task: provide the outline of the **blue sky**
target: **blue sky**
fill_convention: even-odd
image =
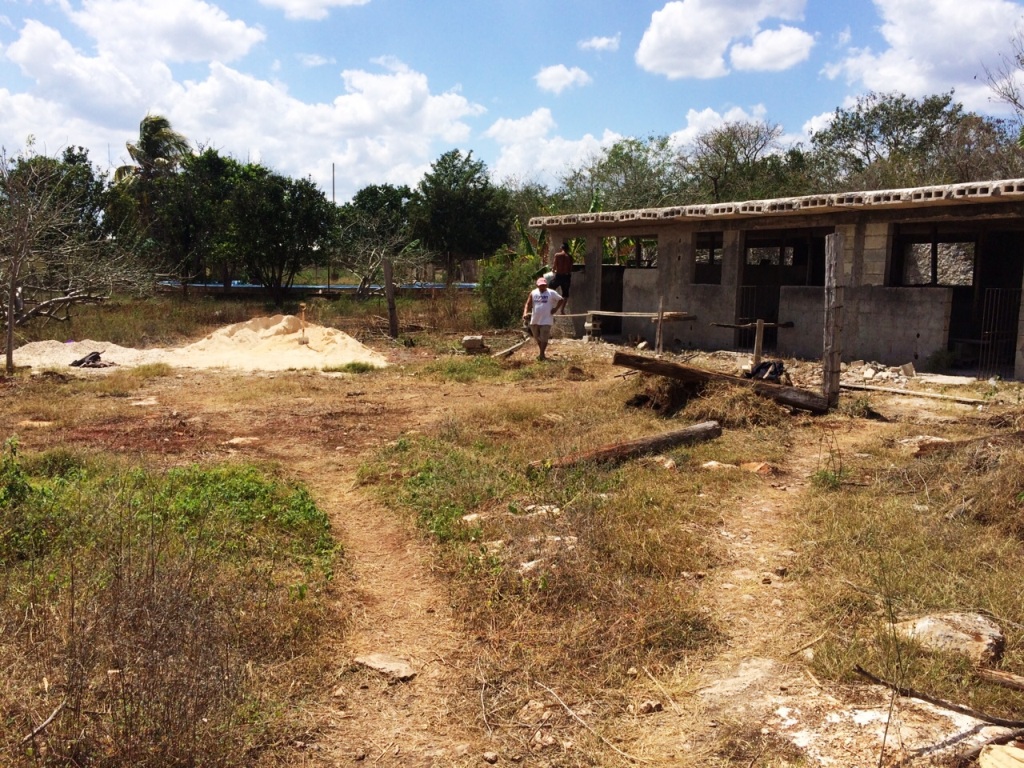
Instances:
[[[0,143],[10,155],[23,149],[32,135],[36,151],[55,155],[68,145],[84,145],[101,169],[128,162],[125,145],[146,113],[161,113],[195,143],[296,176],[310,176],[327,192],[341,202],[369,183],[415,184],[442,153],[455,147],[485,161],[496,180],[536,181],[554,186],[563,172],[623,136],[671,135],[683,148],[700,132],[733,120],[762,119],[781,125],[787,143],[805,140],[811,130],[826,126],[831,112],[870,90],[920,96],[949,91],[969,109],[998,116],[1007,112],[993,97],[985,74],[1013,51],[1011,42],[1024,23],[1024,0],[399,0],[0,0]]]

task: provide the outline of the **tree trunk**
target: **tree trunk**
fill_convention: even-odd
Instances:
[[[529,463],[529,468],[533,470],[563,468],[586,462],[602,463],[620,461],[656,452],[679,445],[702,442],[716,438],[721,435],[721,428],[717,421],[709,421],[653,436],[611,444],[589,451],[569,455],[552,460],[540,460]]]
[[[616,351],[613,356],[613,364],[688,382],[703,382],[716,381],[725,382],[753,389],[758,394],[771,399],[784,405],[818,414],[828,413],[828,400],[820,395],[800,389],[701,369],[664,360],[660,360],[631,353]]]

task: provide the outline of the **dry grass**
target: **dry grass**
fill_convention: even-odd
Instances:
[[[609,443],[664,431],[715,413],[780,425],[776,410],[731,391],[713,391],[696,417],[686,411],[673,423],[654,410],[638,411],[625,405],[645,383],[606,379],[550,394],[540,382],[516,396],[506,392],[498,402],[448,416],[433,432],[401,438],[362,469],[362,480],[417,517],[422,526],[444,544],[442,560],[456,587],[457,605],[484,650],[479,675],[486,681],[488,716],[501,723],[539,694],[534,681],[573,680],[573,701],[602,701],[598,720],[625,706],[630,669],[662,668],[711,654],[724,635],[708,610],[699,579],[717,563],[720,554],[714,529],[720,520],[719,508],[747,485],[753,490],[761,480],[750,473],[730,475],[694,471],[706,460],[761,460],[778,458],[784,450],[779,426],[760,427],[761,438],[734,430],[734,437],[666,453],[676,468],[645,460],[619,465],[584,465],[540,474],[528,470],[529,461],[584,451]],[[572,361],[546,365],[546,378],[568,374]],[[505,369],[504,376],[516,376],[521,369]],[[402,476],[397,492],[390,480]]]
[[[325,520],[302,489],[284,486],[252,467],[189,468],[159,476],[93,455],[61,450],[20,458],[10,444],[2,459],[0,502],[0,658],[6,671],[0,689],[0,752],[6,765],[223,766],[247,764],[288,727],[283,706],[295,678],[308,679],[320,673],[315,652],[336,552]]]
[[[894,438],[862,447],[856,458],[847,456],[843,479],[811,496],[800,514],[805,526],[800,537],[811,543],[810,558],[804,577],[817,622],[830,630],[814,659],[818,674],[852,680],[855,663],[900,683],[1004,717],[1019,718],[1024,709],[1024,694],[979,682],[964,659],[926,651],[893,635],[891,622],[935,611],[982,611],[995,617],[1009,637],[1002,668],[1024,674],[1024,602],[1019,584],[1019,565],[1024,554],[1024,526],[1020,525],[1024,506],[1024,450],[1017,441],[994,445],[984,440],[952,451],[914,460]],[[915,430],[896,431],[895,438]],[[950,436],[967,436],[950,430]]]

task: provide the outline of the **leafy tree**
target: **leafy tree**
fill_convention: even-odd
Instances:
[[[6,371],[13,372],[14,329],[35,320],[68,320],[72,306],[106,300],[116,289],[139,289],[149,280],[126,245],[130,240],[105,237],[98,221],[102,180],[96,176],[83,149],[67,150],[61,160],[26,153],[13,159],[0,154],[0,306],[5,333]]]
[[[619,141],[580,167],[569,170],[561,179],[562,188],[561,193],[567,207],[577,211],[586,210],[598,199],[601,210],[618,210],[662,207],[680,202],[686,193],[686,181],[679,153],[667,136],[652,136],[645,139],[626,138]]]
[[[393,264],[409,267],[421,263],[423,257],[417,241],[412,238],[408,218],[408,206],[413,194],[408,186],[370,185],[358,191],[351,201],[343,206],[339,211],[341,246],[337,263],[361,277],[357,295],[362,295],[369,285],[380,281],[384,260],[391,260]]]
[[[187,155],[182,159],[180,171],[154,180],[154,220],[150,229],[150,237],[158,244],[166,270],[187,279],[206,274],[218,276],[227,287],[241,265],[241,258],[231,237],[232,198],[242,173],[242,166],[232,158],[220,155],[215,149],[208,148],[198,154]]]
[[[491,183],[485,163],[472,159],[472,151],[465,156],[458,150],[451,150],[438,159],[417,186],[409,207],[412,234],[427,248],[443,256],[446,268],[446,279],[450,284],[454,279],[458,261],[479,259],[492,252],[506,241],[512,219],[507,192]]]
[[[787,162],[799,160],[798,156],[781,155],[778,141],[782,131],[780,126],[760,121],[729,122],[698,135],[685,162],[685,167],[691,181],[694,200],[713,203],[776,196],[786,193]]]
[[[336,209],[309,179],[292,180],[257,164],[247,164],[242,170],[231,199],[230,232],[232,246],[241,254],[250,277],[267,288],[275,304],[280,306],[297,273],[305,266],[315,261],[323,249],[332,246],[336,230]]]
[[[819,160],[823,174],[821,181],[825,189],[871,189],[917,185],[934,180],[929,174],[934,168],[932,160],[937,150],[959,126],[965,117],[962,105],[953,101],[952,92],[915,99],[899,93],[883,94],[872,92],[858,98],[856,104],[848,109],[838,109],[829,127],[814,134],[811,139],[813,150]]]

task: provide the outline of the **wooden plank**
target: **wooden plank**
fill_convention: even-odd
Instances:
[[[820,414],[827,413],[829,409],[827,401],[822,395],[797,388],[702,369],[678,363],[647,357],[629,352],[615,351],[612,361],[613,364],[684,381],[695,382],[706,382],[713,381],[724,382],[753,389],[756,393],[787,406]]]
[[[977,405],[986,404],[987,401],[981,399],[910,390],[906,390],[894,388],[855,384],[841,383],[841,389],[850,390],[876,392],[934,399],[948,400],[964,404],[973,404]]]
[[[840,388],[842,312],[844,297],[842,266],[843,238],[841,233],[837,232],[826,236],[825,310],[823,348],[823,373],[822,392],[830,407],[834,407],[838,404]]]
[[[1024,691],[1024,676],[1018,675],[1004,671],[984,668],[977,668],[975,671],[978,676],[986,681],[995,683],[1002,686]]]
[[[713,327],[718,327],[738,329],[750,329],[758,327],[756,322],[744,323],[721,323],[713,322],[708,324]],[[764,322],[764,328],[793,328],[795,325],[793,321],[787,321],[780,323],[772,323]]]
[[[621,461],[639,456],[657,452],[680,445],[702,442],[719,437],[722,431],[718,422],[710,421],[652,436],[606,445],[590,451],[575,453],[552,460],[540,460],[532,462],[527,466],[533,470],[564,468],[587,462],[604,463]]]
[[[492,354],[492,358],[505,358],[517,351],[530,341],[532,337],[525,335],[522,341],[520,341],[508,348]]]

